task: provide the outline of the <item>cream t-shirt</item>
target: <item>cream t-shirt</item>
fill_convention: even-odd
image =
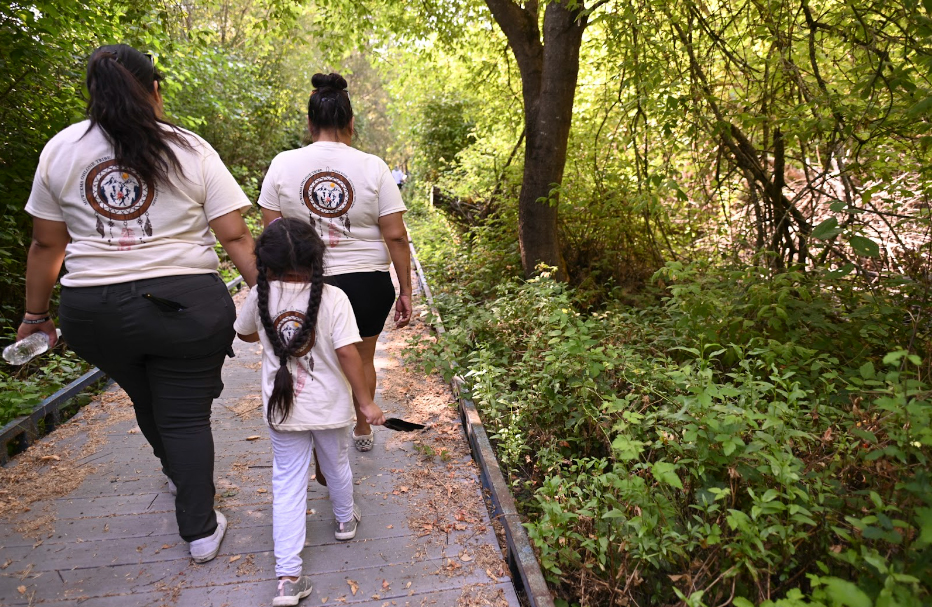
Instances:
[[[61,131],[47,143],[40,157],[26,211],[34,217],[65,223],[71,238],[65,253],[66,274],[62,277],[61,284],[71,287],[97,286],[165,276],[216,273],[220,261],[212,248],[216,241],[208,226],[209,221],[233,211],[251,207],[249,201],[213,148],[197,135],[184,130],[193,146],[193,151],[173,146],[185,175],[174,174],[169,183],[147,183],[129,169],[116,165],[112,147],[99,127],[89,130],[90,121],[82,121]]]
[[[303,148],[282,152],[272,161],[263,183],[258,203],[261,207],[280,212],[285,218],[300,218],[315,226],[327,247],[324,260],[325,276],[355,272],[388,271],[390,258],[378,224],[379,217],[406,210],[397,186],[386,163],[378,157],[337,142],[317,142]]]
[[[324,284],[314,335],[296,357],[289,359],[288,364],[294,382],[295,398],[291,413],[282,423],[272,426],[279,431],[295,431],[347,427],[355,422],[351,387],[343,373],[336,353],[336,349],[361,341],[352,309],[348,299],[341,289]],[[309,284],[271,281],[269,293],[269,312],[273,325],[286,343],[305,320],[310,288]],[[248,295],[234,324],[235,332],[244,335],[258,332],[263,351],[261,386],[264,409],[266,413],[275,377],[281,365],[274,353],[258,313],[258,290],[254,287]]]

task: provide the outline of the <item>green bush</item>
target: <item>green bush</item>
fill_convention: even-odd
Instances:
[[[462,286],[456,279],[470,273],[469,259],[454,257],[432,272],[453,279],[438,297],[448,332],[422,356],[427,365],[465,373],[469,395],[477,404],[527,519],[527,527],[548,576],[564,604],[717,605],[923,605],[932,600],[932,478],[932,389],[926,380],[928,338],[903,321],[903,303],[913,296],[910,284],[881,285],[865,291],[843,276],[668,264],[656,277],[666,289],[664,301],[639,309],[615,307],[586,314],[574,290],[543,275],[526,282],[515,279],[482,290],[478,280]],[[908,342],[918,345],[921,357],[904,349]]]
[[[3,363],[4,368],[0,369],[0,428],[19,416],[28,415],[44,399],[88,371],[90,366],[71,351],[57,347],[49,352],[20,367],[14,368]]]

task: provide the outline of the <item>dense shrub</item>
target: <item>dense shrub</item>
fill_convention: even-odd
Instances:
[[[618,307],[583,314],[574,290],[543,275],[530,281],[489,281],[483,293],[464,254],[441,259],[438,247],[443,235],[425,233],[428,269],[447,282],[438,298],[447,328],[445,338],[421,355],[426,365],[465,372],[468,388],[493,436],[499,458],[524,509],[544,569],[567,604],[712,605],[922,605],[932,600],[932,476],[932,390],[926,378],[928,352],[908,353],[903,345],[928,343],[903,318],[902,301],[911,295],[908,283],[858,289],[844,276],[775,273],[759,267],[723,268],[670,263],[655,277],[665,289],[663,299],[640,309]]]

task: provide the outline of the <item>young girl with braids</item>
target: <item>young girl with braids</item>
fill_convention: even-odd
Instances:
[[[336,540],[353,539],[361,515],[353,500],[353,483],[349,460],[350,430],[355,420],[353,394],[359,402],[360,411],[369,424],[383,425],[385,417],[370,395],[356,343],[361,340],[348,298],[340,289],[323,283],[324,243],[310,224],[297,219],[280,219],[271,223],[256,242],[257,287],[250,292],[234,326],[240,338],[248,342],[260,341],[263,347],[262,394],[273,450],[273,533],[278,583],[273,606],[295,605],[311,593],[310,579],[302,574],[302,554],[306,531],[306,496],[313,448],[319,466],[326,478],[336,522]]]

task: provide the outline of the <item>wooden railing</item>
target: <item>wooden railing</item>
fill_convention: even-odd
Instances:
[[[503,525],[507,546],[507,559],[517,591],[521,593],[530,607],[554,607],[554,601],[516,507],[516,503],[502,472],[478,411],[473,402],[462,395],[463,378],[458,375],[451,382],[451,387],[459,403],[459,410],[475,461],[479,465],[483,486],[490,492],[493,510],[492,515]],[[434,329],[440,337],[445,331],[441,318],[437,310],[423,269],[417,257],[413,243],[409,241],[412,258],[420,288],[430,308]]]

